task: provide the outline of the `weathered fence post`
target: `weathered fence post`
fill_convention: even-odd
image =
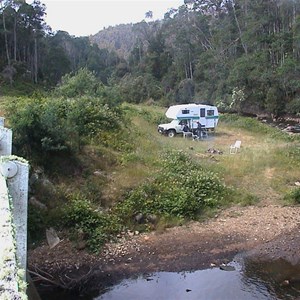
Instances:
[[[13,223],[15,227],[16,252],[17,256],[18,262],[22,269],[26,270],[27,266],[27,222],[28,194],[28,184],[29,170],[28,163],[24,160],[19,159],[14,157],[10,160],[10,156],[4,158],[9,160],[2,162],[0,169],[1,173],[6,179],[8,189],[12,202],[12,211]]]
[[[1,233],[0,262],[1,268],[4,273],[0,276],[0,280],[4,289],[0,291],[1,297],[5,295],[14,295],[12,299],[26,298],[18,295],[20,280],[24,281],[23,286],[26,285],[27,253],[27,218],[28,196],[28,185],[29,169],[28,162],[21,158],[11,155],[12,147],[12,131],[4,127],[4,118],[0,117],[0,181],[1,185],[0,196],[1,203],[0,207],[1,219],[0,225],[2,225],[0,229]],[[19,269],[24,269],[24,274],[22,279],[18,279]]]
[[[25,299],[25,289],[26,285],[24,280],[20,278],[19,269],[17,264],[16,255],[16,250],[14,236],[14,229],[11,218],[11,214],[9,200],[8,191],[5,178],[2,176],[0,176],[0,216],[1,214],[0,223],[0,231],[1,235],[0,252],[0,299],[14,299],[18,300]],[[23,287],[19,286],[21,285],[23,280]]]

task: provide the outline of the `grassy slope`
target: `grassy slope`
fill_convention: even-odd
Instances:
[[[71,176],[67,176],[60,172],[55,181],[55,194],[52,189],[47,191],[47,187],[35,187],[35,197],[50,208],[56,208],[62,206],[66,201],[65,194],[80,192],[97,205],[107,207],[122,199],[125,191],[133,188],[156,174],[159,167],[160,154],[165,150],[174,149],[181,150],[188,153],[193,160],[197,161],[203,166],[219,174],[226,184],[237,189],[240,193],[233,193],[230,199],[225,199],[231,203],[239,203],[243,205],[253,203],[253,198],[258,199],[260,204],[280,204],[287,192],[295,187],[295,183],[300,177],[300,153],[297,140],[293,141],[285,138],[275,130],[264,130],[259,123],[253,122],[247,127],[247,119],[238,119],[242,123],[227,122],[220,120],[217,130],[206,140],[195,142],[190,139],[185,139],[180,135],[174,138],[169,138],[158,133],[157,126],[164,117],[164,109],[153,106],[139,106],[127,105],[127,110],[132,122],[131,132],[127,142],[134,143],[133,152],[120,152],[104,146],[98,141],[84,147],[77,158],[79,162],[78,171]],[[229,154],[229,146],[237,139],[242,140],[242,147],[240,152],[234,155]],[[43,228],[36,228],[39,224],[39,220],[33,215],[34,221],[32,225],[33,231],[43,232]],[[222,155],[206,153],[210,147],[222,151]],[[64,167],[61,163],[57,163],[60,168]],[[9,101],[8,97],[4,99],[2,100]],[[208,215],[214,213],[207,211]],[[112,135],[111,140],[115,141]]]
[[[156,162],[161,152],[167,149],[176,149],[186,151],[203,165],[220,174],[226,184],[255,195],[261,201],[275,203],[283,199],[284,194],[294,186],[295,181],[299,180],[300,176],[299,159],[289,156],[287,150],[297,146],[297,142],[290,142],[283,139],[275,139],[269,134],[254,130],[248,130],[225,123],[221,120],[215,134],[211,135],[209,139],[194,143],[191,139],[183,139],[181,135],[174,138],[168,138],[157,133],[157,125],[164,116],[164,109],[154,106],[134,106],[128,105],[134,128],[134,134],[135,152],[122,155],[120,159],[121,165],[112,165],[101,157],[97,157],[97,151],[90,145],[90,152],[94,153],[93,158],[89,153],[82,159],[87,160],[86,166],[91,169],[89,173],[93,173],[93,168],[107,163],[105,170],[109,175],[110,180],[106,181],[105,185],[101,187],[104,203],[110,203],[120,198],[125,189],[131,188],[143,181],[157,170]],[[242,149],[237,155],[229,155],[229,146],[237,139],[242,140]],[[223,151],[222,155],[212,155],[206,152],[210,147]],[[96,178],[92,178],[92,185],[103,185],[103,180],[98,182]],[[9,101],[9,97],[1,97],[0,103]],[[65,185],[73,184],[66,179]],[[86,179],[78,178],[81,182]],[[109,148],[104,151],[109,152]],[[92,159],[91,163],[87,162]]]
[[[214,135],[211,135],[209,139],[198,142],[195,142],[190,139],[183,139],[181,135],[174,138],[168,138],[157,133],[157,124],[148,122],[143,119],[141,115],[132,119],[138,131],[137,149],[133,161],[125,166],[117,169],[114,174],[113,196],[119,196],[120,190],[131,186],[143,180],[147,176],[151,176],[151,172],[155,172],[155,162],[160,152],[166,149],[176,149],[185,151],[191,154],[193,158],[219,174],[224,180],[227,185],[232,186],[255,196],[261,202],[266,203],[279,203],[283,198],[285,193],[293,187],[295,182],[300,178],[300,174],[299,161],[287,155],[287,149],[295,147],[293,142],[289,142],[284,139],[272,138],[270,134],[232,127],[220,121],[219,126]],[[240,153],[233,155],[229,155],[229,146],[238,139],[242,141],[242,147]],[[163,114],[164,110],[160,108],[152,107],[143,107],[147,111],[151,111],[152,114]],[[207,153],[208,148],[213,148],[223,151],[222,155],[217,154],[213,155]]]

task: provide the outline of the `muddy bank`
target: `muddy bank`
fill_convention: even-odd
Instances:
[[[298,250],[300,246],[299,230],[300,226],[300,206],[286,207],[271,205],[266,206],[234,207],[221,212],[211,219],[205,222],[192,222],[183,226],[168,229],[161,233],[132,234],[121,237],[118,242],[106,245],[98,255],[92,255],[83,250],[76,250],[68,240],[64,240],[51,250],[46,244],[29,251],[29,269],[35,272],[41,274],[55,282],[75,290],[79,289],[83,292],[95,292],[102,288],[113,284],[124,278],[140,274],[162,271],[189,271],[202,269],[228,262],[238,253],[247,252],[247,256],[259,260],[283,258],[299,266],[300,261],[300,254]],[[40,282],[42,278],[34,278]]]
[[[294,266],[300,266],[300,255],[299,251],[300,243],[300,225],[299,223],[294,229],[289,232],[285,232],[278,235],[272,240],[257,246],[253,249],[245,253],[245,257],[253,260],[262,262],[267,261],[277,261],[281,260],[286,262]]]

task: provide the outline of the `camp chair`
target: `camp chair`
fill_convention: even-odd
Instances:
[[[203,139],[202,131],[200,136],[197,134],[193,133],[192,136],[193,141],[201,141],[199,140]]]
[[[202,138],[208,138],[208,130],[206,129],[205,128],[202,132]]]
[[[197,129],[195,130],[194,131],[192,135],[192,137],[194,141],[198,141],[204,139],[204,138],[208,138],[208,130],[203,126],[201,127],[203,127],[201,131],[199,133]]]
[[[236,140],[235,143],[235,144],[230,145],[230,154],[234,154],[237,153],[241,146],[241,142],[240,140]]]

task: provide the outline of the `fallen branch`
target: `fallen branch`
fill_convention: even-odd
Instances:
[[[52,286],[61,288],[67,290],[77,290],[82,291],[85,285],[90,279],[90,275],[92,274],[93,268],[90,268],[88,272],[78,278],[72,278],[68,276],[65,274],[61,276],[60,276],[55,280],[54,281],[54,277],[46,272],[35,267],[36,271],[30,270],[27,271],[37,279],[32,281],[41,281],[45,282],[52,285]]]
[[[62,287],[63,289],[63,286],[57,282],[45,277],[38,273],[30,270],[28,270],[29,274],[33,275],[40,279],[41,280],[51,284],[58,287]]]

